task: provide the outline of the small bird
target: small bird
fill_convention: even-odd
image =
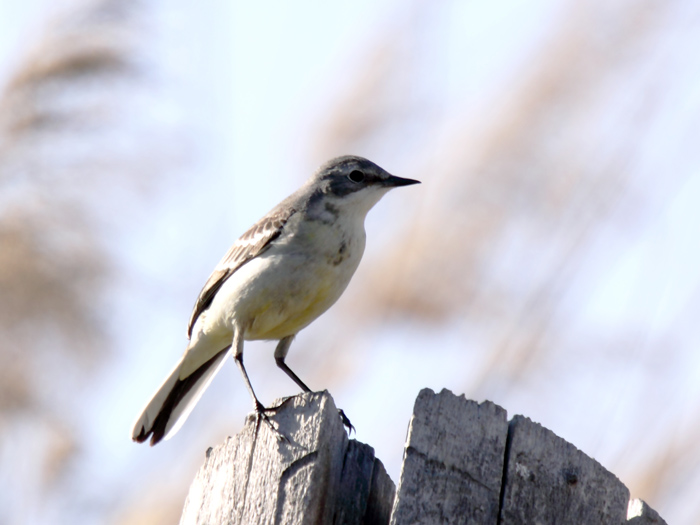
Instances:
[[[302,187],[274,208],[240,237],[217,265],[197,298],[187,329],[189,343],[181,358],[137,419],[132,432],[132,440],[141,443],[150,438],[150,446],[175,435],[231,352],[253,400],[256,414],[266,420],[265,408],[255,394],[243,363],[243,348],[245,340],[278,340],[274,355],[277,365],[305,392],[311,391],[284,361],[295,336],[336,302],[345,290],[358,266],[364,251],[366,238],[364,223],[368,211],[392,188],[416,184],[420,181],[394,176],[367,159],[356,156],[343,156],[331,160],[320,167]],[[340,410],[345,425],[352,426]]]

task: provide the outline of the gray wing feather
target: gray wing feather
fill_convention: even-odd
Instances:
[[[247,262],[264,252],[269,247],[270,243],[280,235],[283,227],[296,210],[290,207],[283,209],[278,208],[272,211],[242,235],[232,246],[216,267],[205,284],[198,297],[189,322],[187,331],[188,339],[192,334],[193,326],[202,312],[210,306],[217,292],[226,280],[239,268]]]

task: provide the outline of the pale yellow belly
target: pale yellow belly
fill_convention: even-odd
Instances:
[[[338,293],[334,290],[338,286],[333,286],[328,283],[319,283],[311,288],[307,293],[286,298],[281,298],[277,294],[260,305],[245,330],[245,339],[250,340],[269,339],[276,340],[296,333],[307,326],[328,309],[338,298],[342,292]]]
[[[308,325],[336,302],[347,286],[359,262],[351,260],[339,265],[328,264],[325,260],[297,258],[271,254],[256,258],[237,270],[222,287],[206,315],[208,326],[204,330],[212,335],[223,332],[232,333],[234,325],[242,329],[246,340],[279,339],[296,333]]]

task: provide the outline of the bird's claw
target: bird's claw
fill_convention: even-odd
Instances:
[[[275,425],[267,414],[267,412],[276,412],[278,407],[267,408],[263,406],[260,402],[256,402],[255,407],[255,412],[256,423],[259,424],[262,420],[267,425],[276,437],[278,441],[283,442],[290,443],[289,438],[282,433],[280,431]]]
[[[355,429],[355,428],[351,423],[349,419],[346,415],[342,409],[338,409],[338,413],[342,421],[344,426],[348,429],[348,433],[349,435],[356,430]]]

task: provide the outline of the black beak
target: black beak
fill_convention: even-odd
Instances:
[[[411,185],[420,183],[420,181],[412,179],[398,177],[391,175],[383,181],[383,184],[388,187],[398,187]]]

